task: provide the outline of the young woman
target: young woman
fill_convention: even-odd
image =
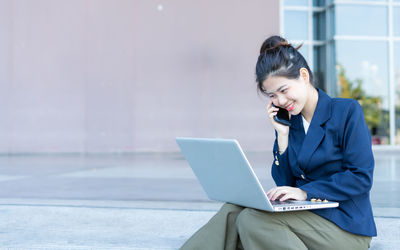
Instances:
[[[371,137],[365,122],[362,109],[358,102],[352,99],[332,98],[312,85],[313,75],[303,56],[284,39],[278,36],[272,36],[265,41],[261,48],[256,67],[256,78],[259,90],[269,97],[268,113],[270,121],[275,129],[276,138],[273,148],[274,159],[271,172],[277,187],[267,191],[270,200],[306,200],[319,199],[339,202],[339,207],[306,211],[272,213],[225,203],[218,213],[183,245],[181,249],[253,249],[368,249],[372,236],[376,236],[376,229],[369,197],[369,192],[372,186],[374,162],[371,146]],[[286,109],[291,117],[291,125],[287,126],[276,122],[273,117],[277,115],[278,107]]]

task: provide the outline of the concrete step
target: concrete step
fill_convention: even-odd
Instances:
[[[215,202],[182,202],[160,201],[122,201],[36,200],[22,199],[20,200],[0,200],[0,230],[1,249],[117,249],[178,249],[192,234],[209,220],[223,204]],[[400,249],[400,221],[398,209],[384,208],[374,208],[378,230],[378,237],[374,238],[370,248],[376,250],[391,249]]]

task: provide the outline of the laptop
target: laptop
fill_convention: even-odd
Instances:
[[[338,202],[308,201],[300,201],[290,200],[282,202],[276,201],[270,201],[267,196],[238,142],[232,139],[194,138],[177,137],[176,140],[185,157],[206,193],[211,200],[233,203],[241,206],[253,208],[266,211],[275,212],[330,208],[339,206]]]

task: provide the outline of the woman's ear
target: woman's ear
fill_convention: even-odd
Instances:
[[[305,81],[303,82],[309,83],[310,81],[309,73],[307,69],[303,67],[300,70],[300,77],[303,77],[301,78]]]

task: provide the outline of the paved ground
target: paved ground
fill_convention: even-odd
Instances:
[[[186,162],[179,153],[165,154],[99,155],[80,156],[74,155],[42,155],[0,156],[0,249],[176,249],[217,211],[221,204],[209,201]],[[371,194],[379,236],[372,241],[372,249],[400,249],[400,157],[397,153],[383,152],[375,152],[376,166],[374,185]],[[270,153],[253,153],[248,155],[249,160],[266,189],[273,186],[269,173]]]

